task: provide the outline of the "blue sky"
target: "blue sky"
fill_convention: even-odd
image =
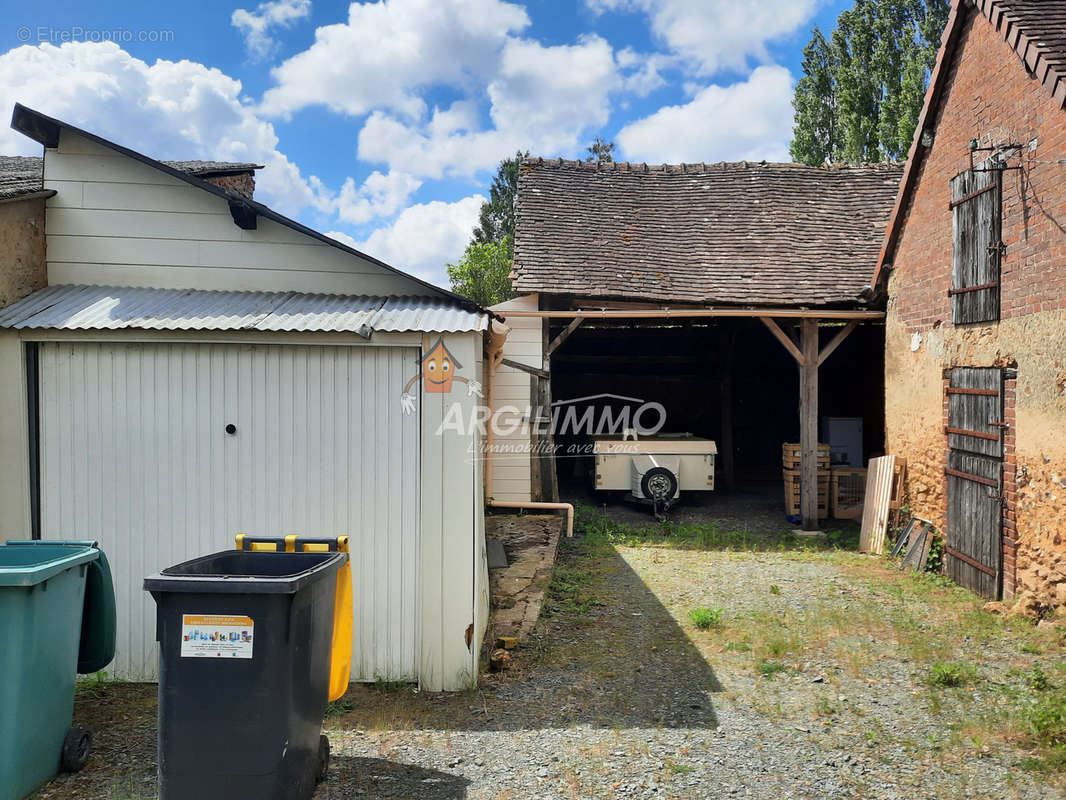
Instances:
[[[792,122],[791,93],[811,27],[830,29],[845,0],[530,0],[382,0],[376,3],[276,0],[259,4],[195,0],[178,4],[112,0],[45,2],[9,7],[0,30],[0,104],[9,109],[16,100],[158,158],[210,158],[259,161],[257,199],[421,277],[445,285],[444,264],[461,256],[496,163],[519,148],[544,156],[579,157],[596,135],[616,142],[618,158],[653,163],[756,159],[786,160]],[[40,148],[11,130],[1,129],[0,154],[34,154]]]

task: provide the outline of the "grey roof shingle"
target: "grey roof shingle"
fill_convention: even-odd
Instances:
[[[39,157],[0,156],[0,201],[16,198],[25,195],[43,191],[42,179],[43,159]]]
[[[516,291],[676,302],[775,306],[857,304],[875,264],[901,176],[902,164],[819,167],[770,163],[733,163],[650,166],[626,163],[597,165],[577,161],[528,159],[520,169],[515,244]]]
[[[0,156],[0,201],[7,200],[43,191],[43,157]],[[259,169],[263,166],[253,163],[190,160],[186,161],[163,161],[169,166],[198,177],[239,173]]]

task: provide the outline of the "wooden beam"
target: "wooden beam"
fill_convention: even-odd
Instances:
[[[505,358],[500,361],[502,365],[528,373],[539,378],[547,379],[551,376],[548,371],[534,367]]]
[[[763,317],[762,321],[770,331],[802,367],[804,363],[804,355],[796,346],[793,342],[781,329],[773,319]]]
[[[800,401],[799,405],[801,452],[800,492],[802,525],[803,531],[818,531],[818,476],[817,447],[819,344],[819,329],[817,319],[804,319],[801,327],[803,352],[800,364]]]
[[[654,310],[621,310],[602,308],[567,310],[545,310],[499,311],[495,313],[504,318],[521,318],[570,319],[582,317],[588,320],[607,319],[666,319],[701,318],[705,317],[720,318],[802,318],[837,320],[863,319],[880,320],[885,319],[885,312],[874,310],[819,309],[772,308],[756,309],[730,308],[687,308],[665,308]]]
[[[819,366],[825,361],[854,330],[858,326],[858,321],[852,320],[846,324],[844,328],[822,349],[818,356],[817,362]]]
[[[547,346],[547,356],[552,355],[558,347],[562,345],[566,340],[580,325],[584,321],[584,317],[576,317],[567,325],[565,329],[556,336]]]

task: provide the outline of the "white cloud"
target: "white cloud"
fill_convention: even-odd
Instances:
[[[265,92],[261,106],[267,115],[286,115],[306,106],[323,105],[340,112],[358,116],[374,109],[387,109],[408,118],[420,118],[426,111],[420,91],[433,86],[466,86],[479,83],[494,70],[508,35],[522,31],[531,23],[523,7],[500,0],[384,0],[376,3],[351,3],[347,22],[318,27],[313,45],[271,70],[277,85]]]
[[[259,162],[267,167],[257,174],[257,196],[289,214],[308,206],[322,207],[329,202],[319,181],[303,177],[298,167],[277,149],[278,139],[272,124],[257,117],[253,108],[241,102],[241,83],[218,70],[195,62],[158,60],[151,65],[128,54],[113,42],[23,46],[0,55],[0,109],[11,109],[16,101],[159,159],[210,159]],[[0,153],[40,153],[40,145],[6,126],[0,128]]]
[[[817,9],[826,0],[760,0],[756,2],[736,2],[732,0],[586,0],[586,5],[594,11],[604,13],[624,10],[644,12],[648,16],[653,34],[672,52],[682,57],[700,74],[708,75],[722,69],[744,69],[750,57],[760,61],[768,60],[766,44],[792,34],[811,19]]]
[[[390,224],[374,231],[362,242],[344,233],[332,231],[327,234],[415,276],[444,288],[449,286],[445,268],[446,263],[453,263],[461,256],[471,237],[484,197],[480,195],[473,195],[454,202],[433,201],[408,207]]]
[[[627,72],[624,78],[624,87],[626,91],[642,98],[668,83],[661,74],[663,70],[675,68],[680,64],[677,57],[661,53],[640,53],[631,48],[627,47],[617,53],[616,57],[620,68]]]
[[[358,135],[358,157],[426,177],[467,176],[492,167],[502,158],[520,149],[538,153],[573,152],[582,142],[581,136],[605,124],[610,114],[609,94],[622,86],[610,44],[598,36],[588,36],[571,45],[545,46],[535,41],[511,39],[503,49],[498,70],[486,90],[491,103],[490,117],[494,127],[478,130],[478,120],[468,101],[461,101],[446,109],[435,109],[427,124],[408,123],[380,110],[373,112]]]
[[[778,66],[760,66],[746,80],[727,86],[710,85],[700,90],[691,101],[683,105],[663,107],[653,114],[625,126],[615,137],[626,159],[656,163],[702,162],[748,160],[789,161],[788,146],[793,124],[792,95],[792,76],[786,68]]]
[[[311,0],[274,0],[259,4],[254,11],[243,9],[235,9],[231,16],[231,24],[243,33],[249,58],[253,61],[263,61],[276,52],[278,44],[271,34],[271,28],[289,28],[297,21],[309,16],[311,9]]]
[[[375,170],[366,179],[362,185],[357,188],[353,179],[349,177],[345,182],[336,199],[336,213],[340,220],[354,224],[363,224],[379,217],[387,217],[396,213],[422,185],[421,181],[406,173],[393,171],[385,174]]]

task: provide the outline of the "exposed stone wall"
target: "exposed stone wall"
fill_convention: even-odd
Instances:
[[[47,277],[45,262],[45,200],[41,198],[0,202],[0,307],[6,306],[46,285]]]
[[[249,171],[232,175],[210,176],[204,178],[206,181],[226,189],[230,189],[239,193],[250,199],[254,197],[255,181],[254,172]]]
[[[1066,158],[1066,114],[984,17],[971,11],[936,119],[936,137],[923,162],[893,260],[886,325],[886,442],[888,451],[908,458],[909,500],[914,513],[944,527],[946,486],[943,471],[946,461],[944,370],[958,366],[1017,367],[1017,381],[1005,383],[1006,421],[1013,423],[1004,438],[1004,569],[1017,571],[1004,577],[1004,591],[1049,604],[1066,604],[1066,165],[1052,162]],[[1003,174],[1003,239],[1007,246],[1001,273],[1002,320],[998,323],[955,327],[951,322],[952,221],[949,180],[970,165],[969,142],[975,137],[981,145],[1024,144],[1023,150],[1008,162],[1023,167]]]

